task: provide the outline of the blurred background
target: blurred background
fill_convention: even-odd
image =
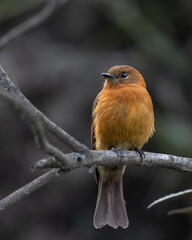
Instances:
[[[187,157],[192,157],[192,78],[192,70],[191,66],[192,56],[192,2],[179,0],[170,1],[164,0],[115,0],[70,0],[57,9],[43,24],[15,40],[0,50],[0,63],[9,75],[33,104],[43,112],[53,121],[81,142],[90,147],[90,133],[92,101],[103,86],[103,79],[100,74],[108,70],[111,66],[125,64],[133,66],[141,72],[144,77],[153,100],[156,120],[155,125],[156,133],[144,147],[145,151],[164,153]],[[145,209],[154,200],[167,194],[191,188],[191,175],[165,169],[128,167],[124,179],[124,191],[130,223],[129,228],[125,230],[106,227],[99,230],[94,229],[92,222],[97,194],[97,186],[93,175],[89,174],[87,169],[78,169],[69,174],[65,175],[4,211],[0,213],[0,240],[16,239],[23,240],[59,240],[63,239],[72,240],[81,238],[87,240],[106,239],[153,240],[184,239],[188,240],[192,239],[192,216],[188,215],[166,216],[167,211],[175,208],[191,206],[192,202],[191,198],[160,204],[150,210]],[[36,148],[32,135],[28,127],[19,115],[7,105],[0,102],[0,198],[4,197],[35,178],[45,171],[32,173],[30,168],[32,163],[44,157],[43,153]],[[44,0],[0,0],[0,36],[41,10],[44,6]],[[72,151],[48,134],[51,142],[67,153]]]

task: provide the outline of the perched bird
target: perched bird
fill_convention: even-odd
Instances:
[[[153,106],[151,98],[147,91],[145,82],[141,74],[135,68],[125,65],[119,65],[109,69],[108,73],[101,73],[105,78],[105,82],[103,88],[96,98],[93,104],[92,114],[93,120],[91,128],[92,142],[92,149],[101,150],[105,150],[116,149],[117,151],[128,150],[135,150],[143,157],[142,147],[152,135],[154,131],[154,117]],[[126,166],[100,166],[96,169],[98,177],[98,193],[93,223],[96,228],[100,228],[108,224],[110,226],[114,228],[120,226],[123,228],[127,228],[129,224],[124,200],[122,179]]]

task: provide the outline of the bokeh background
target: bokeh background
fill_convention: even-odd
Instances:
[[[143,74],[154,103],[156,132],[152,139],[145,145],[144,150],[148,151],[172,154],[181,156],[192,157],[192,70],[191,66],[192,56],[192,1],[180,0],[144,0],[71,0],[55,11],[52,16],[41,25],[11,43],[0,50],[0,63],[30,101],[48,116],[52,120],[73,136],[83,143],[90,147],[90,130],[92,101],[103,86],[103,78],[99,75],[114,65],[127,64],[133,66]],[[87,169],[79,169],[58,179],[14,205],[0,214],[0,240],[16,239],[23,240],[59,240],[63,239],[72,240],[81,238],[87,240],[106,239],[153,240],[184,239],[188,240],[192,239],[192,216],[188,215],[173,216],[167,217],[166,212],[172,209],[192,205],[192,198],[184,199],[161,204],[150,210],[145,209],[153,200],[170,193],[191,188],[191,175],[165,169],[128,167],[124,179],[124,191],[130,222],[129,228],[125,230],[121,229],[114,230],[108,227],[98,230],[94,229],[92,222],[97,194],[97,187],[93,175],[89,174]],[[6,104],[0,102],[0,199],[32,180],[45,171],[32,173],[30,168],[32,163],[46,156],[35,146],[32,134],[28,127],[19,115]],[[7,31],[42,9],[45,2],[38,0],[0,0],[0,36],[4,35]],[[67,153],[71,151],[56,139],[48,135],[51,142]]]

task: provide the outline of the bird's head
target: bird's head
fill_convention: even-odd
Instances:
[[[105,77],[106,82],[105,84],[109,87],[115,86],[113,87],[121,86],[125,84],[136,84],[146,87],[145,81],[144,80],[141,74],[134,68],[130,66],[126,65],[121,65],[117,66],[113,66],[113,67],[109,69],[107,73],[102,73],[101,75]]]

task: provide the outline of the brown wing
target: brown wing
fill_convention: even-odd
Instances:
[[[95,142],[96,142],[95,138],[94,129],[94,125],[92,121],[91,128],[91,147],[94,151],[95,149]]]
[[[95,149],[95,142],[96,142],[94,130],[93,118],[93,114],[94,110],[97,105],[99,101],[99,98],[100,92],[96,97],[93,103],[92,112],[92,117],[91,132],[91,147],[94,151]]]
[[[91,132],[91,147],[94,151],[95,149],[96,151],[95,146],[96,141],[94,128],[95,128],[93,121],[93,113],[99,101],[100,92],[96,97],[93,103],[92,112],[92,117]],[[99,181],[99,173],[97,167],[95,170],[95,179],[98,185]]]

